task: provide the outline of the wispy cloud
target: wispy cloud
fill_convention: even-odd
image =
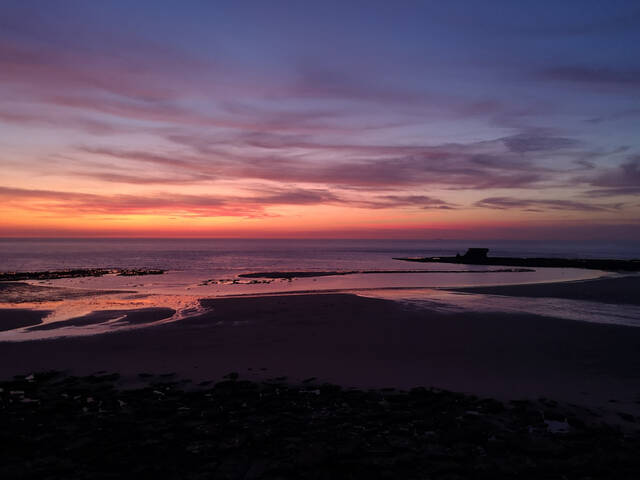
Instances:
[[[610,35],[623,33],[629,30],[634,31],[640,28],[640,9],[627,14],[621,15],[606,16],[593,20],[581,21],[580,15],[576,15],[571,24],[564,23],[560,25],[553,26],[547,25],[537,25],[533,27],[518,30],[519,33],[532,33],[547,36],[551,35],[560,36]]]
[[[99,7],[79,1],[73,10],[54,2],[45,9],[11,1],[0,19],[0,110],[2,187],[0,195],[5,206],[67,216],[145,215],[259,217],[302,211],[288,206],[340,206],[377,212],[359,213],[361,222],[387,208],[416,223],[450,209],[452,222],[477,214],[490,218],[487,209],[583,212],[570,217],[631,218],[640,186],[640,163],[635,136],[640,73],[631,46],[637,44],[638,8],[625,5],[602,9],[588,4],[579,19],[565,7],[532,6],[530,16],[518,8],[490,5],[465,9],[465,19],[445,4],[379,11],[351,6],[325,8],[321,1],[301,12],[274,4],[259,11],[228,5],[223,16],[205,3],[190,7],[137,5],[115,0]],[[551,57],[540,35],[551,35],[558,46]]]
[[[452,189],[467,188],[479,189],[498,188],[529,188],[546,180],[553,180],[558,171],[540,167],[533,169],[531,160],[507,152],[481,153],[483,149],[472,146],[446,145],[435,147],[409,147],[375,146],[302,144],[286,149],[301,149],[298,155],[270,151],[266,153],[254,150],[245,151],[215,142],[204,148],[201,139],[194,139],[194,151],[190,153],[180,152],[169,154],[103,148],[81,147],[82,152],[139,162],[164,168],[178,168],[210,178],[214,177],[231,179],[246,178],[284,182],[324,184],[330,186],[350,187],[355,186],[365,187],[432,186],[437,185]],[[182,138],[183,144],[189,145],[192,139]]]
[[[480,200],[474,204],[478,207],[496,209],[517,209],[531,211],[563,210],[588,212],[601,211],[608,211],[619,210],[623,204],[602,205],[569,200],[547,199],[523,199],[512,197],[490,197]]]
[[[599,68],[580,66],[561,66],[552,68],[546,69],[540,74],[543,79],[598,88],[633,89],[633,90],[640,89],[640,70],[617,70],[603,67]]]
[[[615,167],[606,168],[604,171],[600,170],[596,173],[588,177],[584,176],[579,180],[586,183],[593,187],[601,187],[589,191],[585,194],[596,197],[621,196],[634,196],[640,193],[640,155],[630,155],[624,162]]]
[[[562,150],[578,146],[582,143],[574,139],[556,136],[531,133],[522,133],[502,139],[506,146],[513,152],[523,153],[530,152],[545,152]]]
[[[287,205],[303,206],[314,205],[344,205],[356,208],[373,208],[377,209],[405,207],[424,209],[455,208],[452,204],[435,198],[419,195],[383,195],[349,198],[324,189],[282,188],[253,188],[253,194],[245,196],[227,195],[190,195],[162,192],[147,195],[119,194],[106,195],[61,191],[13,188],[0,186],[0,198],[5,206],[41,212],[112,215],[161,215],[215,217],[253,217],[273,216],[268,211],[269,207]]]
[[[549,135],[525,133],[493,140],[464,144],[445,144],[433,146],[367,145],[336,143],[323,143],[304,135],[290,135],[249,132],[224,139],[196,135],[170,134],[165,138],[190,150],[171,155],[103,148],[81,147],[86,152],[168,166],[173,165],[230,178],[250,178],[285,182],[322,183],[330,186],[353,187],[364,187],[437,185],[452,189],[530,188],[547,181],[556,181],[564,171],[535,164],[544,157],[552,158],[560,154],[582,159],[584,151],[569,151],[581,143],[573,139]]]

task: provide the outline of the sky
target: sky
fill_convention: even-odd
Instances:
[[[316,1],[60,1],[2,0],[0,7],[0,236],[263,237],[413,238],[640,239],[640,3],[633,1]]]

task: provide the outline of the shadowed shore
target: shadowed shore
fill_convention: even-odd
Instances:
[[[640,259],[623,260],[604,258],[561,258],[553,257],[549,258],[539,257],[488,257],[489,248],[471,248],[463,255],[458,254],[454,257],[410,257],[394,258],[394,260],[403,260],[409,262],[436,263],[454,263],[466,265],[500,265],[512,267],[530,267],[541,268],[545,267],[560,268],[584,268],[592,270],[600,270],[616,272],[635,272],[640,271]]]
[[[477,256],[466,254],[461,256],[441,257],[409,258],[393,258],[397,260],[426,263],[442,263],[472,265],[507,266],[533,268],[575,268],[592,269],[606,271],[618,271],[622,272],[627,271],[633,272],[640,271],[640,259],[623,260],[613,259],[582,259],[560,258],[532,258],[510,257],[495,257]]]
[[[640,276],[629,276],[618,278],[604,278],[571,282],[545,283],[521,285],[487,286],[456,288],[446,288],[446,290],[471,293],[537,298],[561,298],[619,304],[625,304],[640,305]]]
[[[46,372],[0,383],[0,440],[1,450],[0,475],[3,479],[42,478],[61,479],[122,478],[124,472],[135,478],[295,479],[375,478],[492,479],[589,478],[633,479],[640,469],[640,435],[604,425],[593,411],[548,400],[503,402],[444,391],[419,388],[406,392],[387,390],[367,391],[347,389],[309,379],[299,384],[285,383],[283,379],[252,383],[233,373],[220,383],[193,386],[170,375],[156,376],[142,375],[138,389],[118,389],[118,375],[98,374],[80,378]]]
[[[207,313],[170,323],[99,335],[19,342],[0,342],[0,432],[1,478],[117,478],[124,470],[141,478],[295,479],[372,478],[496,479],[519,478],[634,478],[640,468],[637,452],[640,447],[640,328],[588,323],[514,313],[439,313],[391,301],[346,294],[306,294],[200,300]],[[638,286],[636,277],[561,284],[565,296],[598,289],[610,301]],[[171,309],[152,308],[129,311],[99,311],[71,321],[105,321],[130,313],[142,322],[173,313]],[[0,325],[14,321],[38,322],[41,312],[0,308]],[[517,293],[543,294],[555,285],[523,285]],[[41,295],[59,295],[54,289]]]
[[[530,269],[494,269],[490,270],[364,270],[342,271],[285,271],[263,272],[255,272],[240,274],[237,277],[244,278],[288,279],[330,276],[338,276],[360,274],[406,274],[419,273],[423,274],[454,273],[494,273],[517,272],[530,272],[535,271]]]
[[[5,331],[23,327],[27,327],[41,324],[44,317],[51,312],[48,311],[10,308],[12,309],[0,309],[0,331]]]

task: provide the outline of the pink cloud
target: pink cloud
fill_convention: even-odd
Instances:
[[[81,215],[107,214],[112,215],[145,214],[210,217],[226,216],[237,217],[257,217],[272,216],[267,210],[270,206],[293,205],[346,205],[358,208],[392,208],[405,207],[428,208],[451,208],[450,204],[441,200],[425,196],[396,196],[390,195],[374,196],[364,200],[342,197],[326,189],[278,188],[254,190],[254,195],[247,196],[199,195],[189,195],[164,192],[146,195],[119,194],[105,195],[46,190],[0,187],[0,197],[5,205],[34,211]]]

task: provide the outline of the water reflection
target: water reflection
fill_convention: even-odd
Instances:
[[[266,282],[229,276],[212,277],[197,271],[172,271],[160,276],[132,277],[111,276],[52,280],[31,283],[38,285],[103,290],[107,289],[132,290],[149,294],[218,296],[227,295],[272,293],[280,292],[352,289],[454,287],[520,284],[563,281],[583,280],[608,275],[606,272],[579,269],[542,268],[524,272],[495,272],[495,267],[485,267],[481,266],[471,269],[465,265],[446,265],[430,264],[433,271],[426,273],[356,274],[337,276],[270,280]],[[445,274],[440,270],[448,270]]]
[[[0,332],[0,341],[32,340],[64,336],[92,335],[176,321],[204,312],[198,299],[242,295],[257,295],[304,292],[350,292],[362,295],[397,300],[417,308],[425,308],[445,312],[478,311],[529,313],[585,321],[640,326],[640,311],[639,307],[611,305],[582,301],[555,299],[538,299],[448,292],[436,288],[451,287],[516,284],[581,280],[607,275],[603,272],[586,270],[545,268],[527,272],[494,272],[485,266],[473,271],[377,274],[358,274],[284,280],[280,279],[267,282],[236,278],[213,279],[200,273],[175,271],[161,276],[145,277],[125,277],[113,276],[65,279],[17,284],[0,292],[0,308],[16,308],[50,311],[41,325],[51,325],[45,328],[26,327]],[[134,325],[122,321],[122,311],[137,311],[159,307],[174,309],[176,313],[160,320]],[[103,312],[102,317],[93,316],[80,325],[71,325],[68,320],[91,316],[92,312]],[[59,326],[52,325],[59,322],[68,322]]]
[[[640,327],[640,307],[633,305],[625,305],[556,298],[535,298],[517,297],[457,292],[452,292],[435,289],[424,290],[420,289],[407,289],[405,290],[389,290],[369,291],[363,294],[369,297],[391,299],[401,302],[411,307],[427,309],[444,313],[459,313],[467,311],[484,312],[524,313],[579,321]]]
[[[42,324],[0,332],[0,341],[34,340],[67,336],[80,336],[111,332],[176,321],[191,316],[197,315],[204,312],[198,297],[189,295],[163,295],[116,293],[111,295],[89,296],[83,297],[25,302],[0,302],[0,308],[10,308],[31,309],[51,312],[42,319]],[[173,309],[176,313],[165,318],[136,325],[122,321],[127,312],[132,313],[159,307]],[[85,324],[67,325],[68,320],[88,317],[95,312],[107,313],[102,321],[77,322]],[[66,326],[56,327],[56,322]]]

